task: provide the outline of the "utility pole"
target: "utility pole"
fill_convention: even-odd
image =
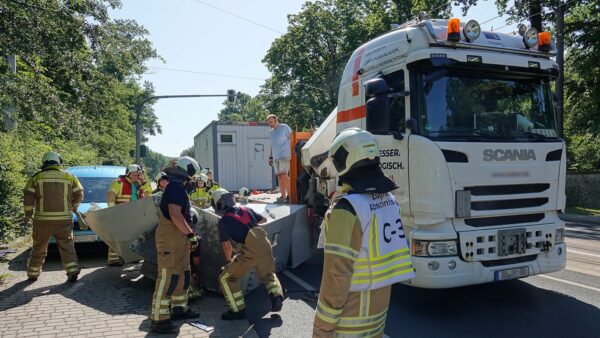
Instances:
[[[556,60],[559,68],[559,75],[556,84],[557,106],[557,116],[558,118],[557,125],[559,136],[563,137],[564,117],[564,12],[565,10],[563,0],[557,0],[558,6],[556,13],[557,17],[556,29],[557,33],[557,38],[556,42],[557,52]]]
[[[227,97],[228,103],[234,103],[238,95],[235,90],[229,89],[226,94],[219,94],[197,95],[166,95],[152,96],[144,98],[135,108],[136,116],[136,148],[135,152],[136,160],[136,164],[141,164],[140,159],[141,133],[141,122],[140,118],[142,110],[145,104],[150,101],[168,98],[188,98],[211,97]]]

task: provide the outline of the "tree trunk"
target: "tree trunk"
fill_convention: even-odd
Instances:
[[[537,29],[540,33],[543,29],[542,24],[542,9],[541,0],[531,0],[529,4],[529,12],[531,27]]]
[[[557,54],[556,59],[559,69],[559,76],[556,83],[557,107],[557,125],[559,134],[562,138],[563,134],[564,108],[564,11],[565,9],[562,0],[557,0],[558,4],[556,13],[557,17],[556,26],[557,36],[556,40]]]

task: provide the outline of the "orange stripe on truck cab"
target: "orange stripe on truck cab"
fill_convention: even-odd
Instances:
[[[363,118],[366,116],[366,112],[365,107],[366,106],[363,105],[343,111],[338,112],[337,115],[337,123],[349,122],[350,121]]]

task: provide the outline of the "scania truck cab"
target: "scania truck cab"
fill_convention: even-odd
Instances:
[[[374,134],[379,144],[382,169],[400,187],[394,193],[401,206],[401,216],[417,276],[407,283],[423,288],[448,288],[518,278],[562,270],[566,262],[566,247],[564,241],[564,222],[557,216],[565,207],[566,145],[559,136],[551,83],[558,75],[558,65],[551,60],[555,50],[548,33],[521,26],[517,35],[483,31],[475,20],[462,24],[459,19],[439,20],[422,16],[364,44],[353,53],[343,73],[339,90],[338,105],[332,114],[330,129],[335,125],[335,132],[317,132],[302,149],[303,165],[313,174],[311,191],[322,198],[311,198],[311,202],[326,201],[336,187],[334,170],[323,153],[336,134],[349,127],[360,127]]]

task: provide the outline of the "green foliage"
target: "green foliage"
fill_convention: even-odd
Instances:
[[[186,156],[188,156],[194,158],[195,156],[195,147],[193,146],[190,147],[182,151],[180,155],[181,157]]]
[[[258,122],[265,121],[266,117],[268,114],[263,106],[263,101],[260,96],[253,98],[249,95],[241,92],[237,96],[238,98],[235,103],[229,104],[225,101],[224,103],[225,107],[220,112],[218,117],[220,121],[233,121],[240,122],[247,121]]]
[[[149,177],[152,181],[164,167],[168,165],[168,163],[174,158],[167,157],[159,153],[155,152],[149,149],[147,155],[144,159],[145,168],[147,169]]]
[[[0,241],[12,238],[20,233],[18,225],[22,216],[22,189],[27,177],[39,169],[41,156],[45,151],[52,150],[60,152],[69,166],[108,163],[118,165],[132,162],[128,152],[135,146],[134,107],[145,97],[153,94],[154,90],[150,83],[140,84],[141,75],[146,69],[144,65],[146,60],[159,57],[147,37],[149,32],[132,20],[113,20],[107,15],[110,9],[120,6],[119,0],[39,0],[17,1],[0,0],[0,56],[15,55],[17,59],[17,73],[12,73],[4,59],[0,59],[0,107],[14,107],[13,117],[17,127],[9,132],[0,124],[0,166],[2,170],[0,181]],[[143,134],[153,135],[161,130],[151,108],[148,104],[142,112]],[[155,152],[151,161],[157,169],[167,161]]]
[[[401,23],[412,17],[418,10],[435,9],[431,14],[439,17],[447,16],[449,7],[442,5],[448,1],[434,0],[398,0],[394,1],[382,0],[318,0],[305,3],[300,13],[288,16],[289,24],[287,33],[275,40],[263,60],[269,70],[273,74],[263,87],[258,98],[263,101],[265,110],[276,114],[294,129],[307,129],[320,124],[337,104],[338,87],[344,67],[353,51],[363,43],[389,30],[392,23]]]

